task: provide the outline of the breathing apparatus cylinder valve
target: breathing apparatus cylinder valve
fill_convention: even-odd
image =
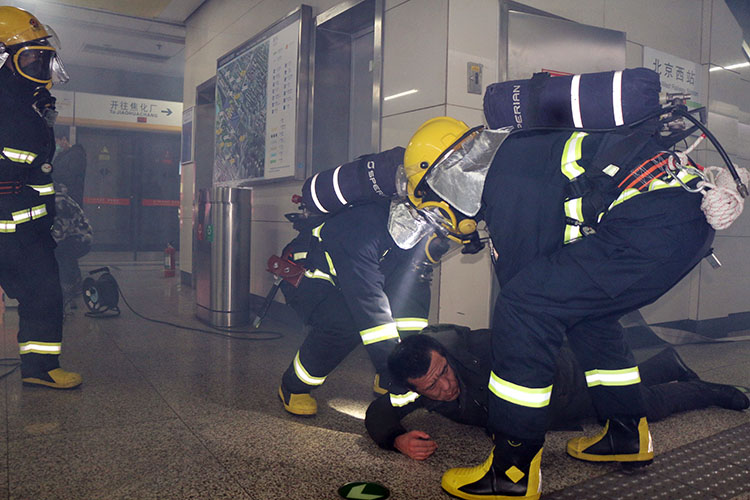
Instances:
[[[468,236],[468,241],[464,243],[462,248],[461,253],[466,254],[474,254],[478,253],[484,249],[485,244],[480,238],[478,232],[475,231]]]

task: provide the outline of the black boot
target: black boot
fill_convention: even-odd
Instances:
[[[747,409],[750,405],[750,400],[747,395],[734,386],[712,383],[700,380],[696,380],[688,383],[695,388],[705,397],[709,404],[723,408],[740,411]]]
[[[459,498],[473,500],[537,500],[541,494],[541,475],[540,466],[543,441],[515,441],[504,438],[495,439],[495,446],[487,459],[483,464],[470,468],[453,468],[444,473],[442,480],[442,487],[449,494]]]
[[[666,383],[644,388],[643,392],[649,421],[657,421],[676,413],[715,406],[740,411],[748,408],[750,402],[747,395],[734,386],[711,383],[699,380],[687,382]]]
[[[639,371],[642,382],[647,385],[652,385],[675,381],[683,381],[698,380],[699,378],[697,374],[687,366],[674,348],[668,347],[650,358],[639,364]]]
[[[570,440],[567,444],[567,453],[573,457],[581,460],[597,462],[618,462],[629,463],[635,466],[649,465],[653,459],[653,445],[646,418],[630,417],[614,417],[607,420],[605,427],[599,435],[592,437],[581,437]]]

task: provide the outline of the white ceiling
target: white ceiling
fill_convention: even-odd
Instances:
[[[207,0],[12,0],[13,5],[27,10],[36,16],[41,22],[53,28],[61,42],[60,56],[65,64],[99,68],[116,69],[175,77],[182,77],[184,70],[185,20]]]

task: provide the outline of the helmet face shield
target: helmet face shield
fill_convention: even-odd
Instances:
[[[63,84],[68,82],[70,78],[64,67],[60,58],[56,53],[51,62],[51,72],[52,80],[51,80],[53,84]]]
[[[413,248],[423,238],[434,231],[433,225],[416,210],[408,199],[392,199],[389,213],[388,226],[388,230],[390,235],[398,247],[405,250]]]
[[[480,210],[484,183],[495,154],[504,140],[513,131],[511,127],[496,130],[486,129],[482,126],[471,129],[463,123],[448,117],[438,117],[424,123],[412,137],[404,155],[404,172],[397,172],[396,184],[400,199],[392,201],[388,225],[389,233],[400,248],[405,249],[413,248],[422,238],[433,233],[439,238],[466,245],[478,242],[476,216]]]
[[[514,128],[508,127],[496,130],[479,128],[473,129],[437,159],[424,176],[423,181],[436,195],[458,211],[467,216],[472,217],[478,213],[481,207],[481,199],[485,180],[494,156],[504,140]]]
[[[69,78],[54,48],[48,45],[27,45],[21,47],[16,50],[13,56],[13,62],[17,73],[21,76],[31,81],[45,85],[50,85],[53,83],[63,83],[68,82]]]

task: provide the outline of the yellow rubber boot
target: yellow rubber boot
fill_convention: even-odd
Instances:
[[[538,500],[541,495],[541,473],[540,466],[543,447],[536,445],[520,443],[507,440],[504,444],[499,444],[494,448],[484,463],[475,467],[451,469],[444,473],[441,484],[443,489],[451,495],[462,499],[473,500]]]
[[[285,410],[290,413],[299,416],[314,416],[317,412],[317,401],[308,393],[291,393],[285,390],[282,384],[278,390],[278,395],[283,404]]]
[[[42,386],[57,389],[71,389],[79,386],[82,382],[82,378],[80,374],[66,371],[60,368],[57,368],[36,377],[26,377],[22,378],[23,384],[33,386]]]
[[[595,462],[621,462],[636,467],[650,464],[654,456],[652,439],[648,426],[646,417],[612,418],[610,418],[603,429],[598,435],[591,437],[582,437],[571,439],[567,444],[567,451],[570,456],[581,460]]]

